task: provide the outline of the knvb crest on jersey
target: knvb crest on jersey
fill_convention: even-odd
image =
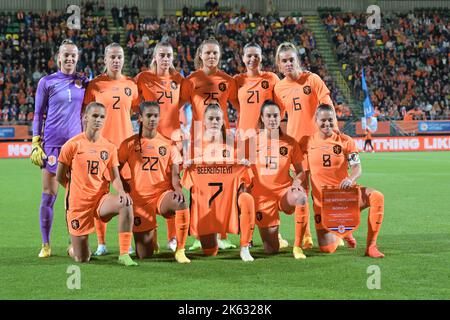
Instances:
[[[257,221],[261,221],[263,216],[262,213],[263,212],[258,212],[257,211],[256,216]]]
[[[159,153],[161,156],[165,156],[167,154],[167,150],[166,147],[162,146],[160,147],[159,148]]]
[[[75,83],[75,87],[81,89],[83,85],[80,79],[76,79],[78,80],[75,80],[74,85]]]
[[[218,86],[219,90],[223,92],[227,89],[226,87],[226,83],[224,82],[220,83]]]
[[[230,156],[230,151],[225,149],[223,149],[222,154],[223,157],[225,158],[229,158]]]
[[[312,91],[310,86],[306,86],[302,88],[304,89],[303,90],[304,94],[309,95],[311,94],[311,90]]]
[[[79,229],[80,225],[78,220],[74,219],[76,220],[72,220],[71,223],[71,225],[72,229],[76,230]]]
[[[101,151],[100,154],[100,158],[105,161],[108,159],[109,155],[110,154],[106,151]]]
[[[268,89],[269,87],[269,82],[267,80],[263,80],[261,83],[261,87],[264,89]]]
[[[322,219],[321,220],[321,215],[316,215],[315,214],[314,219],[316,223],[316,224],[320,224]]]
[[[131,96],[132,92],[133,91],[129,88],[127,86],[124,90],[124,91],[127,96]]]
[[[178,89],[177,88],[177,83],[174,81],[172,81],[171,84],[171,88],[174,90]]]
[[[140,226],[141,224],[141,218],[139,217],[134,217],[134,225],[136,226]]]
[[[288,154],[288,148],[284,146],[282,146],[282,148],[281,146],[279,150],[280,154],[280,155],[285,156]]]
[[[52,155],[49,156],[47,161],[50,166],[54,166],[57,162],[56,156]]]
[[[340,145],[336,145],[334,146],[333,147],[333,152],[338,155],[342,152],[342,147]]]

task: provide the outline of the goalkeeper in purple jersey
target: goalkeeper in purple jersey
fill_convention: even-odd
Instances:
[[[35,110],[33,124],[33,133],[31,159],[32,163],[42,168],[43,191],[40,206],[40,226],[42,238],[42,247],[38,257],[44,258],[51,256],[50,235],[53,219],[53,207],[56,199],[58,188],[58,183],[56,179],[57,161],[61,147],[68,140],[82,131],[81,116],[81,110],[85,89],[87,85],[87,79],[76,73],[76,66],[79,54],[77,46],[71,40],[64,40],[59,48],[57,62],[59,69],[56,73],[45,76],[39,81],[35,100]]]

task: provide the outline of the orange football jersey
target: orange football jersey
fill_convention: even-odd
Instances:
[[[101,196],[109,191],[108,183],[104,178],[104,174],[113,167],[119,165],[117,154],[117,148],[110,142],[101,136],[95,143],[88,140],[84,132],[72,138],[63,145],[58,161],[70,167],[70,176],[68,185],[66,191],[66,210],[79,211],[83,211],[90,208]]]
[[[131,190],[130,194],[134,200],[138,202],[161,194],[166,191],[172,189],[171,174],[172,164],[182,164],[182,159],[180,153],[172,141],[158,133],[154,138],[149,139],[135,135],[123,141],[119,149],[118,155],[120,164],[128,163],[131,170],[131,179],[130,184]]]
[[[130,117],[132,110],[137,112],[139,106],[138,89],[133,79],[125,76],[118,80],[113,80],[103,73],[90,82],[86,90],[83,105],[84,107],[93,101],[102,103],[106,109],[106,115],[104,127],[101,135],[107,139],[119,148],[122,141],[134,134]]]
[[[273,91],[275,84],[279,82],[280,80],[276,74],[271,72],[262,72],[261,76],[253,77],[249,77],[245,72],[234,77],[235,78],[238,90],[238,96],[240,108],[239,113],[239,118],[237,128],[244,130],[253,129],[257,128],[258,120],[259,120],[261,105],[267,100],[273,100]]]
[[[287,134],[292,137],[298,142],[303,136],[312,134],[317,131],[315,124],[315,113],[319,104],[325,103],[334,106],[330,97],[330,92],[321,78],[317,74],[309,72],[301,72],[298,80],[293,81],[286,77],[275,85],[274,92],[275,101],[280,107],[284,111],[288,113]]]
[[[237,96],[237,89],[235,80],[231,76],[220,70],[210,75],[206,75],[203,70],[197,70],[187,77],[186,85],[182,85],[181,94],[182,100],[191,103],[193,116],[192,118],[193,124],[191,128],[194,128],[194,121],[203,121],[203,117],[206,106],[211,103],[218,103],[224,112],[224,118],[226,127],[229,127],[228,113],[227,111],[228,107],[227,103],[230,99],[231,102],[238,101]],[[235,104],[234,108],[239,108]]]
[[[252,175],[250,169],[242,165],[232,164],[207,164],[203,165],[193,165],[184,171],[181,183],[186,189],[190,190],[191,196],[190,208],[191,212],[190,230],[190,234],[194,236],[199,236],[217,233],[223,234],[228,233],[237,234],[239,231],[238,206],[237,204],[239,187],[243,184],[247,186],[251,184]]]
[[[310,172],[310,176],[312,187],[313,200],[316,205],[321,206],[321,193],[322,187],[326,185],[333,186],[339,186],[342,180],[348,177],[348,168],[351,161],[359,161],[358,149],[353,139],[345,134],[339,134],[333,133],[331,137],[322,140],[318,132],[310,136],[305,136],[300,143],[300,149],[306,158]]]
[[[142,101],[157,101],[160,106],[160,119],[158,129],[159,132],[167,138],[172,139],[172,133],[175,131],[180,129],[180,106],[181,108],[180,93],[181,87],[186,80],[178,73],[166,76],[158,76],[149,71],[143,71],[137,75],[135,79],[138,87],[140,97]],[[179,136],[173,140],[176,141],[180,141]]]
[[[255,196],[264,195],[277,194],[292,185],[292,178],[289,173],[290,168],[292,164],[301,164],[303,157],[298,144],[293,138],[287,135],[281,135],[278,140],[257,139],[255,164],[251,165],[255,177],[252,192]]]

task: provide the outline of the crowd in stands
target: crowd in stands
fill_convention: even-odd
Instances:
[[[137,6],[132,6],[130,9],[126,4],[122,7],[117,8],[115,5],[111,10],[111,15],[113,19],[114,26],[117,27],[125,27],[127,23],[128,23],[133,20],[138,19],[139,19],[139,11]]]
[[[450,119],[450,83],[449,79],[450,41],[450,10],[444,10],[439,12],[419,11],[410,12],[406,14],[394,13],[382,14],[381,29],[371,31],[367,27],[365,14],[343,13],[323,14],[322,19],[335,45],[336,54],[342,65],[342,72],[353,90],[356,98],[361,101],[363,97],[361,86],[361,68],[364,67],[365,75],[371,96],[371,100],[379,120],[406,120],[427,119],[431,120]]]
[[[333,102],[343,102],[343,98],[326,69],[322,59],[316,47],[316,43],[311,31],[306,28],[302,18],[294,17],[262,16],[258,14],[247,13],[245,9],[241,9],[240,14],[218,11],[207,16],[187,16],[191,11],[185,8],[181,17],[169,16],[159,20],[153,17],[142,17],[138,19],[130,19],[126,26],[127,51],[133,74],[146,69],[151,60],[153,45],[160,40],[169,42],[176,50],[176,68],[183,71],[186,76],[194,70],[194,60],[196,49],[204,39],[211,37],[216,38],[222,46],[222,53],[221,68],[231,76],[246,71],[241,59],[244,45],[250,42],[256,42],[262,47],[264,60],[262,64],[264,70],[276,72],[275,67],[275,50],[280,43],[286,41],[294,42],[300,49],[300,57],[304,68],[320,75],[332,92]],[[350,112],[349,108],[343,108],[342,117],[350,117]],[[231,121],[234,116],[233,110],[229,110]]]
[[[450,21],[448,12],[443,14],[411,12],[407,14],[383,14],[381,30],[367,31],[366,16],[349,13],[323,14],[323,20],[336,47],[336,54],[342,65],[342,72],[359,101],[364,96],[361,87],[361,67],[364,66],[372,102],[379,120],[450,119],[450,90],[449,71],[450,49],[449,37]],[[330,89],[339,119],[349,119],[351,112],[328,72],[316,47],[315,39],[301,17],[280,17],[276,15],[261,16],[257,13],[249,13],[243,7],[238,14],[222,10],[211,0],[206,5],[210,6],[207,16],[196,16],[190,8],[185,7],[180,16],[167,16],[161,19],[140,16],[138,7],[113,7],[111,13],[115,26],[124,26],[127,46],[125,53],[131,67],[128,74],[132,77],[149,66],[154,45],[159,41],[169,41],[175,49],[176,67],[186,76],[194,70],[194,58],[197,47],[205,38],[214,37],[222,44],[222,69],[231,75],[244,72],[245,68],[241,60],[242,50],[246,43],[255,42],[261,45],[263,52],[263,70],[277,72],[274,59],[276,47],[282,42],[289,41],[297,45],[303,67],[320,75]],[[105,10],[105,1],[87,1],[83,3],[81,30],[69,29],[66,24],[69,13],[53,11],[39,14],[21,11],[0,13],[0,102],[1,122],[12,124],[29,123],[33,118],[34,96],[39,78],[57,70],[55,56],[59,45],[63,39],[70,38],[80,47],[79,70],[91,79],[104,70],[103,55],[105,46],[114,41],[119,42],[120,36],[109,31]],[[229,108],[230,121],[236,117],[235,110]]]
[[[111,42],[106,17],[90,15],[100,8],[104,1],[96,2],[91,1],[86,3],[81,12],[82,19],[81,30],[69,29],[66,24],[69,14],[53,11],[40,14],[36,13],[20,11],[13,13],[0,12],[0,74],[0,110],[2,123],[15,124],[29,123],[33,120],[34,104],[34,97],[38,82],[43,76],[57,71],[56,60],[56,53],[61,42],[67,38],[73,40],[81,50],[78,64],[79,70],[87,76],[92,78],[102,72],[104,67],[103,58],[104,47]]]

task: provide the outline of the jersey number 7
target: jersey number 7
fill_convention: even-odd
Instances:
[[[208,183],[208,186],[211,186],[218,187],[218,189],[211,197],[208,202],[208,206],[210,209],[213,200],[223,191],[223,183],[217,183],[211,182],[213,183]]]

